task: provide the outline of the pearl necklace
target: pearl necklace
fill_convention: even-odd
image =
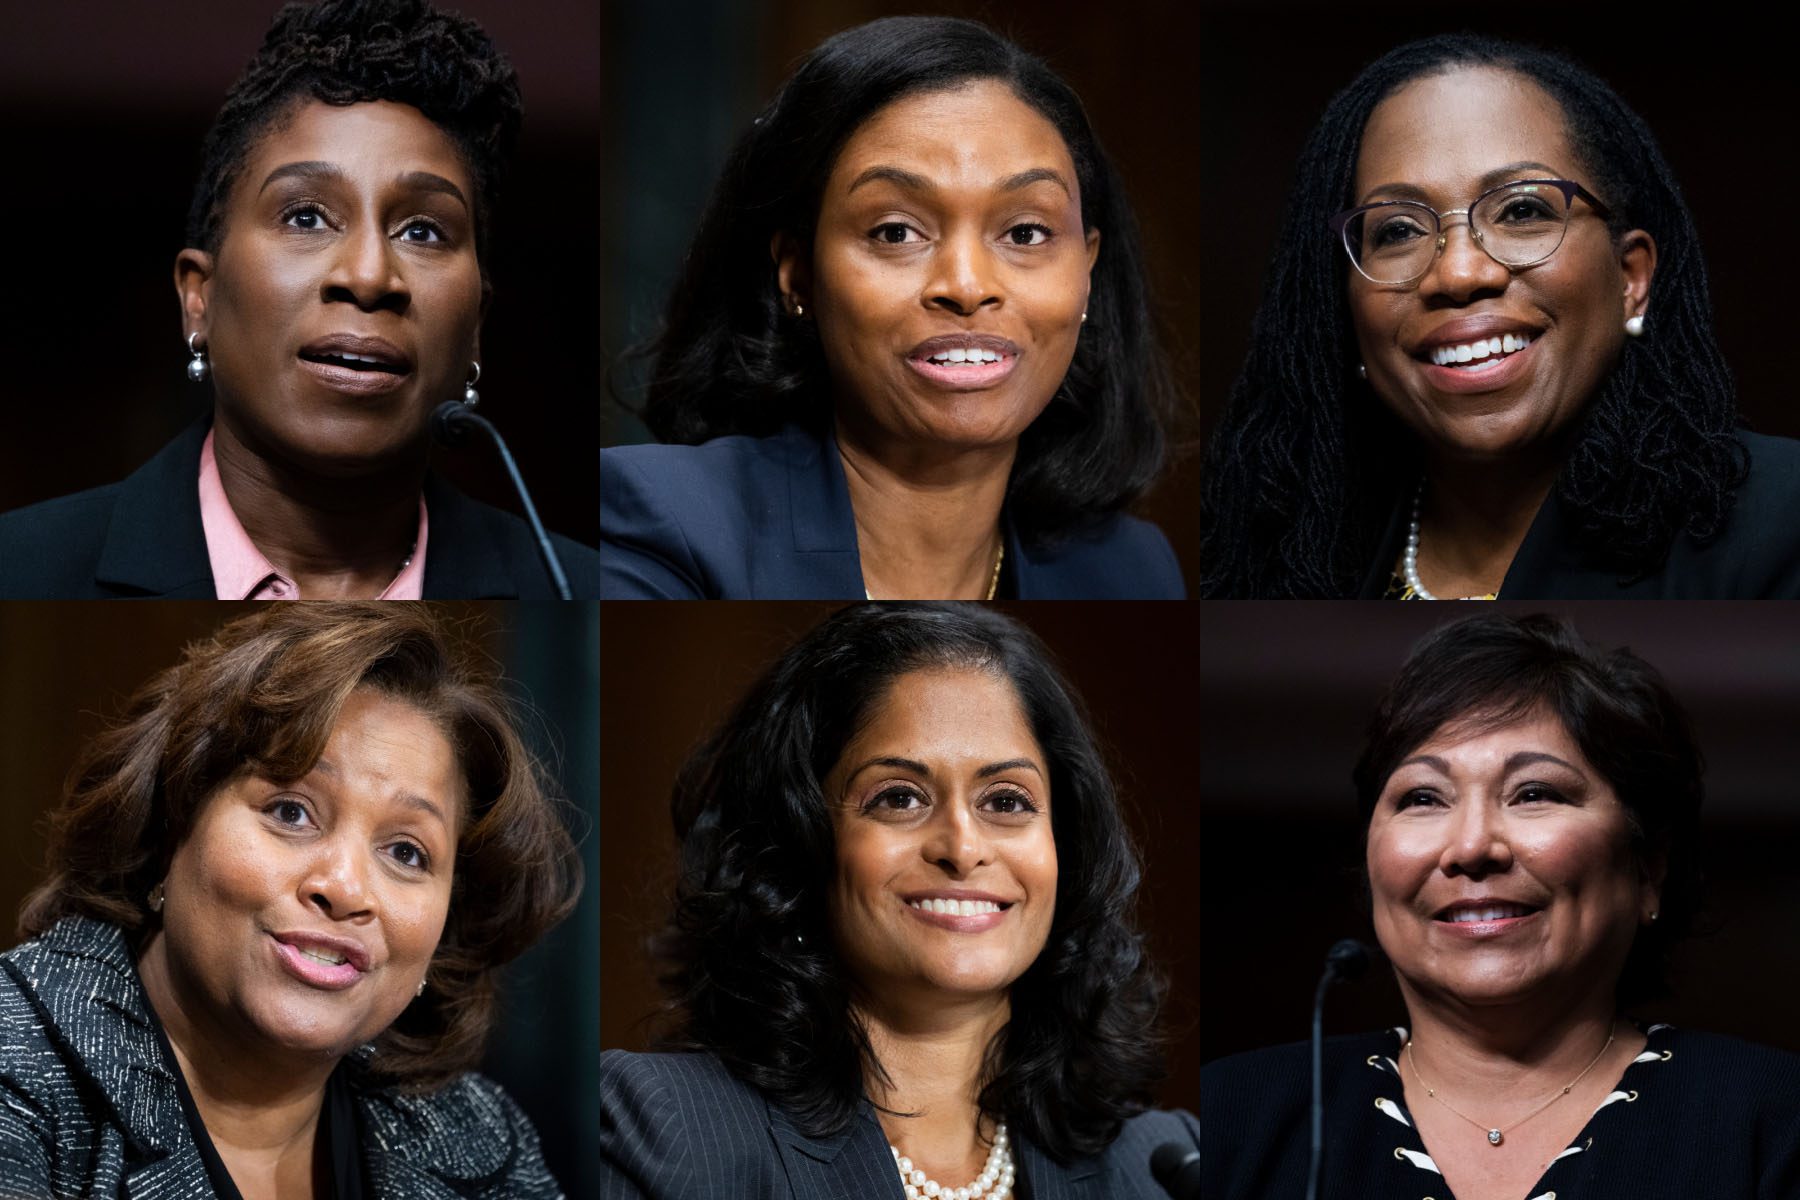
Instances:
[[[976,1179],[966,1186],[954,1188],[945,1187],[930,1179],[890,1142],[890,1146],[907,1200],[1009,1200],[1015,1179],[1015,1168],[1005,1123],[998,1124],[994,1142],[983,1170]]]
[[[1421,479],[1415,492],[1412,506],[1407,538],[1402,556],[1402,576],[1407,586],[1417,599],[1433,601],[1440,599],[1425,587],[1418,573],[1418,556],[1421,526],[1422,499],[1425,482]],[[1468,600],[1495,599],[1495,595],[1461,597]]]

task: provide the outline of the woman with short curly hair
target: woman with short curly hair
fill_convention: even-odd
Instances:
[[[325,0],[283,7],[206,135],[183,248],[173,270],[192,382],[212,389],[211,411],[126,480],[0,517],[0,596],[27,598],[415,599],[552,596],[535,539],[525,522],[466,497],[428,471],[433,411],[447,401],[477,402],[481,326],[491,295],[486,269],[492,214],[523,113],[514,69],[478,25],[419,0]],[[597,554],[558,537],[553,541],[577,595],[597,593]]]
[[[856,605],[829,618],[777,660],[679,774],[671,803],[682,852],[674,910],[658,942],[677,1026],[667,1054],[602,1055],[602,1160],[621,1196],[684,1197],[902,1195],[1045,1196],[1081,1177],[1105,1176],[1107,1197],[1158,1197],[1147,1163],[1158,1144],[1198,1141],[1191,1116],[1144,1112],[1164,1066],[1156,1020],[1163,989],[1133,918],[1140,867],[1085,710],[1036,637],[1009,618],[975,605]]]
[[[138,690],[120,719],[86,748],[50,821],[48,878],[25,902],[20,931],[32,938],[0,958],[0,1195],[228,1197],[558,1196],[529,1121],[494,1084],[471,1073],[495,1018],[497,972],[569,912],[580,889],[580,862],[506,700],[484,673],[458,655],[440,619],[425,605],[280,605],[228,623]]]

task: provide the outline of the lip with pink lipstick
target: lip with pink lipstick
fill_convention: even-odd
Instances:
[[[332,392],[355,396],[375,396],[388,394],[403,387],[412,376],[413,364],[410,355],[386,339],[343,332],[325,336],[308,343],[298,351],[297,358],[302,371]]]
[[[1019,362],[1020,350],[1014,342],[997,336],[968,333],[934,337],[922,342],[906,353],[905,361],[914,372],[935,385],[953,391],[972,391],[993,387],[1008,377]]]
[[[960,889],[939,889],[908,894],[901,897],[909,914],[928,925],[959,933],[978,933],[990,930],[1004,922],[1015,903],[990,893]]]
[[[1411,352],[1435,390],[1457,394],[1474,394],[1499,390],[1518,380],[1534,360],[1533,351],[1545,331],[1514,320],[1484,317],[1453,320],[1433,331],[1427,340],[1414,346]]]
[[[363,947],[352,940],[304,931],[283,931],[269,934],[273,951],[278,961],[291,976],[308,985],[325,990],[340,991],[354,986],[370,970],[370,957]]]
[[[1433,927],[1453,937],[1477,940],[1484,940],[1501,936],[1535,922],[1543,911],[1543,907],[1495,897],[1480,897],[1454,902],[1438,910],[1433,916]]]

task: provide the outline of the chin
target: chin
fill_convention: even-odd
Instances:
[[[269,1045],[285,1054],[334,1059],[342,1058],[381,1031],[365,1032],[363,1023],[347,1012],[333,1010],[316,1002],[278,999],[252,1010],[251,1019],[256,1030]]]

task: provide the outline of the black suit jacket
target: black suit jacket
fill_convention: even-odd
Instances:
[[[83,1197],[98,1200],[212,1200],[214,1194],[160,1046],[131,951],[118,927],[83,917],[69,917],[42,936],[0,956],[0,1198]],[[408,1095],[372,1087],[364,1080],[367,1048],[352,1059],[350,1077],[369,1196],[433,1200],[551,1200],[563,1194],[543,1164],[535,1130],[513,1101],[490,1080],[468,1073],[429,1095]]]
[[[831,1138],[813,1138],[800,1131],[789,1114],[752,1087],[734,1078],[714,1056],[703,1054],[635,1054],[612,1050],[601,1055],[601,1196],[609,1200],[903,1200],[892,1153],[871,1107],[866,1101],[851,1130]],[[1187,1112],[1150,1112],[1129,1121],[1113,1144],[1099,1157],[1061,1166],[1025,1138],[1013,1138],[1018,1175],[1028,1200],[1168,1200],[1150,1174],[1148,1164],[1155,1147],[1169,1141],[1199,1147],[1199,1125]]]
[[[1505,576],[1497,596],[1503,599],[1546,600],[1577,599],[1800,599],[1800,441],[1742,432],[1738,435],[1750,454],[1750,474],[1739,488],[1721,533],[1703,545],[1681,534],[1661,567],[1643,576],[1626,580],[1588,560],[1576,545],[1569,513],[1554,489],[1540,509]],[[1360,598],[1379,599],[1385,594],[1406,536],[1410,517],[1410,499],[1394,510],[1379,552],[1361,583]]]
[[[0,599],[216,598],[201,518],[197,485],[200,451],[210,422],[202,419],[181,434],[125,480],[0,515]],[[468,498],[431,473],[424,484],[430,527],[423,595],[425,599],[554,598],[528,526],[518,518]],[[597,599],[599,562],[596,550],[552,534],[576,599]]]

